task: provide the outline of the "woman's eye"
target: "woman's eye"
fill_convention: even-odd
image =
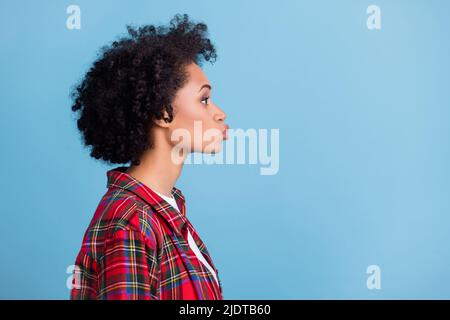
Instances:
[[[206,104],[208,104],[208,100],[211,98],[207,97],[201,100],[203,104],[204,100],[206,102],[204,104],[208,105]]]

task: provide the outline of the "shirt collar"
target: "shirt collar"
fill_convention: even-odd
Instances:
[[[168,223],[173,229],[181,235],[183,235],[184,229],[186,225],[185,198],[181,191],[175,187],[172,188],[171,193],[175,199],[180,211],[180,213],[149,187],[125,172],[129,168],[125,166],[120,166],[107,171],[107,188],[121,188],[132,192],[138,196],[157,211]]]

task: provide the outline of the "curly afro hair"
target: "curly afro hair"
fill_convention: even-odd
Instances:
[[[169,26],[161,26],[147,25],[137,28],[127,25],[127,35],[101,48],[98,57],[84,77],[72,90],[70,95],[73,101],[71,110],[78,113],[77,126],[81,133],[85,146],[91,146],[90,156],[111,163],[125,163],[140,164],[139,158],[146,149],[154,147],[151,131],[155,119],[162,119],[165,110],[169,116],[164,118],[169,123],[173,118],[173,109],[171,105],[177,91],[187,80],[185,66],[193,62],[201,65],[203,59],[212,63],[216,60],[217,56],[215,48],[207,36],[207,25],[203,23],[193,23],[187,14],[177,14],[171,20]]]

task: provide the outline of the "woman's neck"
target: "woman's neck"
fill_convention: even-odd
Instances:
[[[148,186],[149,188],[162,194],[171,197],[172,195],[172,190],[177,180],[181,173],[184,161],[180,163],[177,163],[172,160],[172,145],[165,139],[163,135],[154,135],[155,143],[153,148],[146,150],[140,159],[140,164],[137,166],[131,165],[126,172],[136,179]]]

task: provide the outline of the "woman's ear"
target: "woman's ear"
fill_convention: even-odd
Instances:
[[[170,122],[170,117],[166,110],[164,110],[162,119],[156,119],[155,122],[156,125],[162,127],[166,128],[170,126],[171,120]]]

